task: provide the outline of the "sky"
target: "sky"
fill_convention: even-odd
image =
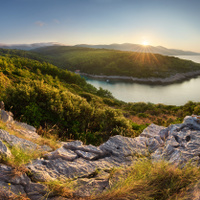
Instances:
[[[167,48],[179,49],[200,52],[200,0],[0,0],[0,43],[5,44],[25,44],[45,42],[58,42],[66,45],[85,44],[99,44],[126,43],[141,44],[145,43],[154,46],[163,46]]]

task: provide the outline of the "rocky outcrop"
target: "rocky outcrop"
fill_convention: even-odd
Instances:
[[[153,161],[163,160],[164,159],[174,164],[184,166],[189,160],[196,165],[200,166],[200,121],[198,116],[187,116],[182,124],[171,125],[167,128],[153,124],[147,127],[138,137],[134,138],[124,137],[120,135],[111,137],[108,141],[97,147],[92,145],[85,145],[80,141],[62,142],[62,147],[54,151],[48,152],[43,158],[39,158],[33,161],[26,166],[26,169],[29,170],[30,178],[24,173],[22,175],[15,177],[10,177],[12,168],[2,164],[0,167],[0,177],[2,172],[4,177],[0,182],[0,186],[7,188],[9,182],[11,185],[8,191],[15,194],[20,193],[26,194],[29,198],[34,199],[41,198],[47,194],[47,187],[42,182],[59,179],[62,180],[67,179],[71,179],[76,186],[75,189],[74,195],[85,196],[89,196],[92,194],[98,194],[111,187],[110,178],[110,169],[117,167],[123,167],[123,169],[133,164],[135,161],[144,157]],[[21,144],[21,148],[25,149],[29,148],[33,149],[37,148],[35,143],[14,136],[3,130],[0,130],[0,139],[11,146],[17,145]],[[0,141],[0,154],[10,155],[9,149]],[[53,199],[55,194],[49,193],[48,199]]]
[[[0,158],[3,157],[10,157],[11,155],[11,153],[7,146],[0,140]]]
[[[7,131],[0,129],[0,140],[4,141],[5,142],[12,147],[17,147],[23,150],[27,150],[32,151],[36,150],[45,151],[51,151],[52,149],[46,145],[41,146],[35,143],[25,139],[17,137],[17,136],[9,134]]]
[[[6,123],[7,126],[15,131],[16,131],[25,136],[28,138],[33,139],[37,139],[41,137],[36,133],[36,128],[32,126],[27,124],[28,123],[19,122],[13,119],[13,114],[10,112],[6,111],[2,109],[0,109],[0,119],[5,123]]]
[[[0,109],[0,119],[4,122],[8,122],[12,123],[13,121],[13,119],[12,114],[2,109]]]
[[[189,161],[196,162],[199,167],[200,163],[200,121],[198,116],[187,116],[184,120],[183,124],[180,124],[172,125],[167,128],[163,130],[167,136],[164,141],[164,146],[160,146],[150,157],[154,160],[164,159],[172,163],[177,165],[181,164],[185,165],[184,164]]]

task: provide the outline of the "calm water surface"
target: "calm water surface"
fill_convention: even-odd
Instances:
[[[200,75],[199,77],[191,79],[187,81],[180,83],[171,84],[166,86],[158,85],[152,85],[133,83],[124,83],[120,82],[116,83],[108,83],[104,81],[94,80],[92,80],[88,79],[87,82],[91,84],[97,88],[101,87],[110,91],[113,95],[115,97],[120,100],[127,102],[142,102],[161,103],[171,105],[182,105],[186,103],[191,100],[192,101],[200,102]],[[183,59],[194,60],[192,61],[199,62],[200,64],[200,56],[177,56]]]

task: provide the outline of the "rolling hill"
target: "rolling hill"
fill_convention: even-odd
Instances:
[[[98,49],[82,47],[60,46],[52,46],[50,47],[46,47],[35,49],[31,51],[38,54],[45,60],[63,69],[67,69],[71,71],[79,70],[84,73],[91,74],[99,75],[118,76],[130,76],[138,78],[166,78],[175,75],[179,73],[183,73],[192,72],[200,70],[200,64],[195,63],[191,61],[182,60],[178,58],[170,56],[164,56],[159,54],[145,53],[131,52],[115,50],[103,49]]]
[[[150,53],[166,55],[200,55],[200,53],[198,53],[190,51],[186,51],[175,49],[170,49],[160,46],[153,46],[149,45],[145,46],[138,44],[125,43],[123,44],[119,44],[101,45],[89,45],[85,44],[75,45],[78,47],[97,48],[95,49],[110,49],[124,51],[130,51],[144,53]]]
[[[24,44],[4,44],[0,43],[0,48],[8,49],[12,49],[25,50],[31,50],[37,48],[49,46],[57,46],[61,44],[54,42],[49,42],[47,43],[40,43]]]

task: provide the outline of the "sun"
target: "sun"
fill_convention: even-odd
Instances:
[[[149,44],[149,42],[145,40],[142,42],[143,47],[144,46],[148,46]]]

